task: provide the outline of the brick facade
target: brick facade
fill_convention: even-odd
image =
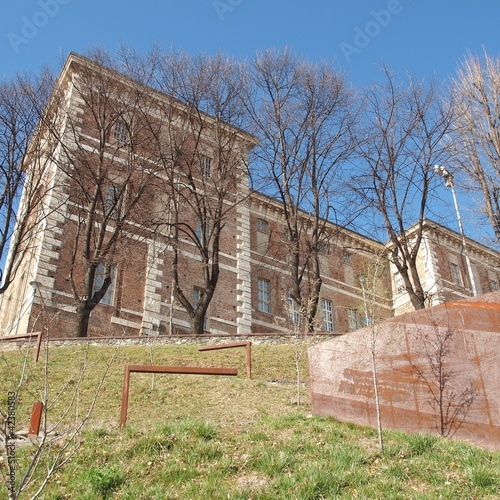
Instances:
[[[294,311],[288,299],[288,291],[291,285],[288,241],[285,221],[280,203],[264,194],[249,191],[248,186],[241,183],[234,186],[234,195],[240,199],[227,213],[220,239],[220,277],[206,317],[206,330],[216,334],[242,335],[295,330]],[[146,186],[147,193],[135,209],[134,224],[129,224],[121,237],[114,259],[113,278],[106,301],[101,301],[92,312],[89,331],[90,336],[156,335],[190,332],[190,317],[179,302],[172,297],[172,249],[167,230],[153,231],[146,221],[168,209],[171,200],[164,190],[154,184]],[[1,299],[0,334],[17,334],[38,328],[50,321],[51,332],[58,337],[72,336],[76,325],[74,294],[68,276],[71,271],[76,284],[83,281],[79,265],[71,265],[73,248],[77,236],[78,206],[74,199],[76,188],[55,162],[44,175],[49,188],[45,203],[46,215],[13,284]],[[358,277],[366,275],[370,306],[377,321],[408,310],[408,301],[404,293],[398,293],[393,270],[388,262],[385,244],[329,223],[326,228],[331,237],[319,256],[322,279],[319,307],[315,327],[317,331],[344,332],[359,328],[368,320],[365,313],[366,299]],[[470,296],[470,290],[458,234],[429,221],[426,237],[420,251],[420,267],[433,304]],[[470,240],[468,249],[477,277],[477,288],[486,293],[499,282],[500,255]],[[196,294],[202,283],[203,266],[193,242],[180,238],[178,271],[185,294]],[[83,63],[79,56],[71,55],[60,80],[68,87],[67,96],[72,114],[79,117],[80,131],[91,146],[95,136],[88,110],[71,92],[72,73]],[[256,140],[235,128],[234,133],[242,149],[248,149]],[[155,153],[144,146],[141,153],[145,161],[153,162]],[[451,263],[461,272],[462,284],[454,283]],[[185,224],[195,227],[196,219],[185,210]],[[88,153],[87,163],[92,165],[92,154]],[[123,78],[112,73],[113,78]]]

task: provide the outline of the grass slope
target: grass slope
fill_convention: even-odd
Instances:
[[[500,498],[500,453],[491,453],[466,444],[424,435],[407,435],[396,432],[384,432],[386,451],[382,454],[378,451],[376,430],[348,425],[329,418],[311,418],[307,384],[301,386],[301,404],[297,406],[297,390],[295,382],[295,352],[302,349],[301,378],[307,379],[305,348],[289,346],[253,346],[253,379],[245,379],[245,349],[224,350],[201,353],[193,346],[134,347],[76,347],[50,348],[47,366],[50,383],[48,418],[51,423],[56,421],[73,400],[71,410],[62,421],[68,430],[90,403],[107,361],[115,356],[98,399],[93,416],[78,441],[80,448],[76,456],[54,475],[41,496],[48,499],[96,499],[109,498],[132,499],[298,499],[355,498]],[[155,364],[173,365],[239,367],[239,377],[156,375],[132,374],[127,428],[120,432],[118,428],[124,363],[150,364],[152,359]],[[34,363],[28,355],[25,381],[16,407],[17,429],[27,428],[32,404],[44,392],[44,362]],[[0,352],[0,406],[5,409],[8,391],[16,389],[23,361],[22,351]],[[20,476],[31,456],[33,445],[28,444],[17,449]],[[0,498],[7,498],[5,488],[0,490]],[[78,400],[71,399],[77,386]],[[36,490],[34,484],[25,499]],[[49,454],[42,459],[51,463]]]

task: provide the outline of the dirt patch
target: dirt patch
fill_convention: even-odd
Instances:
[[[254,491],[266,488],[269,482],[269,478],[266,476],[254,473],[252,474],[248,474],[237,477],[236,481],[239,488],[243,490],[247,490]]]

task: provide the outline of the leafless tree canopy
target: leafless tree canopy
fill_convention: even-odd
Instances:
[[[22,259],[29,251],[38,226],[45,215],[41,204],[46,187],[44,180],[44,172],[53,147],[48,136],[42,131],[38,125],[52,88],[53,79],[49,71],[45,70],[38,75],[17,75],[12,80],[0,82],[0,294],[6,290],[15,277],[16,272]],[[21,195],[24,187],[23,203],[21,203]],[[51,115],[47,114],[46,119],[51,120]],[[9,245],[11,253],[7,256]]]
[[[417,271],[416,261],[433,186],[433,164],[447,164],[453,152],[474,186],[484,194],[484,209],[500,242],[499,160],[500,154],[500,61],[486,55],[481,60],[468,55],[453,83],[453,102],[446,101],[435,83],[420,82],[410,76],[403,85],[384,67],[383,80],[366,91],[363,101],[349,86],[345,77],[329,64],[315,64],[292,55],[289,50],[263,52],[247,66],[220,54],[191,56],[176,51],[164,52],[156,48],[144,56],[123,48],[116,58],[103,51],[93,51],[72,80],[58,83],[50,95],[53,79],[48,72],[36,78],[17,77],[0,85],[0,145],[1,167],[0,222],[1,294],[9,285],[43,215],[44,170],[50,162],[55,162],[70,182],[58,201],[63,206],[68,198],[67,215],[76,228],[69,277],[79,319],[78,335],[86,335],[89,314],[105,295],[128,237],[127,229],[133,223],[137,233],[163,241],[163,247],[172,249],[172,271],[175,297],[191,318],[193,331],[199,332],[219,279],[221,234],[234,207],[248,196],[246,155],[257,143],[245,130],[253,132],[260,142],[254,150],[252,176],[260,188],[281,202],[286,226],[287,265],[290,270],[290,295],[312,331],[322,285],[320,257],[336,234],[326,230],[328,220],[351,228],[355,210],[372,209],[390,241],[390,256],[416,309],[425,307],[427,298]],[[199,292],[194,299],[192,282],[183,282],[179,271],[185,259],[185,242],[194,247],[201,266],[194,283]],[[407,227],[417,224],[410,240],[406,235]],[[22,185],[25,203],[19,205]],[[8,243],[11,249],[8,259],[5,254]],[[96,273],[102,278],[96,288]],[[151,194],[160,188],[162,196]]]
[[[223,55],[194,57],[174,52],[164,54],[158,68],[156,85],[165,95],[162,112],[163,120],[155,132],[159,157],[168,196],[168,206],[164,213],[169,217],[163,222],[170,228],[169,238],[173,251],[172,264],[174,295],[191,318],[191,332],[202,333],[205,315],[218,283],[220,271],[221,236],[229,216],[248,194],[247,184],[248,174],[247,156],[254,139],[239,130],[245,118],[242,97],[246,82],[241,65]],[[190,274],[199,293],[194,295],[192,281],[183,280],[179,269],[187,264],[184,250],[188,241],[194,246],[201,267],[190,265]]]
[[[362,174],[353,177],[353,188],[366,200],[366,204],[379,215],[390,242],[390,257],[402,278],[413,305],[417,309],[425,308],[427,296],[422,286],[416,264],[417,255],[422,240],[424,219],[429,210],[429,197],[433,184],[433,168],[436,163],[446,163],[449,154],[449,148],[444,140],[452,122],[451,107],[443,104],[436,83],[426,84],[410,77],[406,85],[399,85],[386,67],[384,69],[385,83],[373,85],[365,95],[363,125],[358,149],[362,164]],[[410,240],[406,235],[406,229],[414,223],[417,227]]]
[[[113,62],[106,53],[95,52],[79,66],[77,73],[67,88],[61,83],[54,98],[62,110],[69,101],[64,128],[49,130],[60,145],[62,152],[58,159],[58,166],[67,178],[66,194],[69,200],[65,212],[70,227],[76,227],[70,259],[69,279],[75,302],[78,319],[77,336],[86,336],[90,313],[103,298],[112,280],[112,274],[117,272],[118,252],[124,253],[132,242],[132,238],[127,238],[127,231],[134,223],[133,233],[140,237],[145,234],[146,216],[149,212],[147,195],[155,183],[155,169],[148,146],[152,141],[148,124],[150,108],[149,90],[141,82],[117,79],[118,73],[113,71]],[[76,112],[76,102],[80,110]]]
[[[493,229],[497,242],[500,243],[500,58],[496,58],[485,53],[482,58],[469,54],[458,69],[457,75],[452,83],[453,97],[453,105],[455,110],[456,122],[453,132],[453,143],[457,153],[456,160],[461,170],[467,174],[470,182],[469,186],[481,193],[485,204],[480,208],[487,217]]]
[[[268,51],[258,55],[251,67],[251,94],[246,102],[254,130],[261,142],[255,152],[255,171],[263,188],[282,203],[287,229],[287,242],[290,258],[291,280],[290,293],[300,310],[305,311],[306,320],[312,330],[317,310],[322,281],[320,272],[319,253],[328,246],[329,240],[334,236],[326,231],[326,221],[337,219],[338,214],[333,211],[342,204],[342,168],[353,152],[354,144],[352,129],[356,119],[353,93],[343,76],[328,64],[314,64],[293,56],[287,49],[282,52]]]

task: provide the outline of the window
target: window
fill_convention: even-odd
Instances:
[[[211,173],[211,167],[212,159],[209,157],[205,155],[200,155],[200,167],[202,174],[206,177],[210,177]]]
[[[350,331],[357,330],[359,327],[359,313],[357,309],[348,309],[348,317],[349,329]]]
[[[299,324],[300,322],[300,317],[299,310],[295,301],[292,297],[289,289],[288,291],[288,310],[290,322],[295,324]]]
[[[490,288],[492,292],[500,290],[499,289],[499,287],[498,282],[493,280],[493,281],[490,282]]]
[[[196,219],[195,230],[195,235],[201,243],[203,234],[202,230],[202,226],[200,218],[198,218]]]
[[[204,235],[207,241],[204,242],[207,243],[210,238],[211,225],[211,221],[207,218],[203,221],[199,218],[196,219],[195,228],[195,235],[203,245],[203,237]],[[204,233],[205,230],[205,235]]]
[[[193,290],[193,308],[196,309],[202,296],[202,291],[200,288],[196,287]]]
[[[326,241],[319,241],[317,245],[317,252],[326,255],[330,254],[329,253],[329,243]]]
[[[394,278],[396,293],[399,294],[404,293],[406,290],[405,286],[404,281],[400,273],[395,273]]]
[[[350,252],[344,251],[342,257],[342,261],[347,264],[352,264],[352,255]]]
[[[262,219],[257,219],[255,222],[257,231],[256,236],[257,242],[257,252],[261,254],[265,254],[269,251],[270,233],[269,223]]]
[[[111,217],[115,218],[118,214],[117,207],[117,203],[120,196],[120,192],[118,187],[110,183],[106,187],[103,210],[106,215],[111,212]]]
[[[329,332],[333,332],[334,330],[333,317],[333,313],[332,302],[326,299],[322,299],[323,322],[323,327],[324,331]]]
[[[269,225],[267,221],[261,219],[257,219],[256,222],[256,226],[257,230],[263,232],[268,233],[269,231]]]
[[[113,134],[115,139],[121,142],[127,142],[128,140],[128,131],[126,125],[123,121],[117,121],[114,127],[114,134]]]
[[[258,310],[262,312],[269,313],[271,312],[270,291],[270,281],[265,279],[259,278],[258,283]]]
[[[461,275],[460,268],[457,264],[452,262],[450,265],[451,272],[452,278],[453,283],[460,286],[463,284]]]
[[[361,319],[361,325],[362,327],[371,326],[374,324],[374,320],[373,316],[362,316]]]
[[[93,295],[101,289],[104,283],[105,275],[105,265],[100,262],[96,269],[93,286],[92,295]],[[108,287],[104,295],[101,300],[101,303],[111,305],[113,300],[114,276],[115,273],[114,266],[111,266],[110,270],[111,282]]]

